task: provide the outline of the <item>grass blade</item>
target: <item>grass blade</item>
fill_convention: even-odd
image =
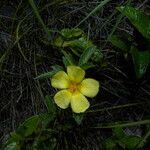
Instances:
[[[42,19],[36,6],[34,2],[34,0],[29,0],[29,4],[30,4],[34,12],[34,13],[36,16],[38,20],[41,24],[43,28],[47,35],[49,41],[51,38],[51,37],[50,33],[48,29],[44,23]]]
[[[109,124],[101,125],[103,124],[99,125],[96,126],[91,128],[98,128],[96,129],[101,128],[110,128],[123,127],[128,127],[135,126],[139,125],[150,124],[150,120],[142,120],[138,121],[132,122],[121,123],[117,122]]]
[[[92,15],[97,11],[100,9],[110,1],[112,0],[105,0],[103,1],[95,8],[80,22],[79,21],[78,26],[77,24],[75,28],[79,26]]]

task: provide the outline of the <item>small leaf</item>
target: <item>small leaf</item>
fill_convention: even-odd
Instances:
[[[75,38],[73,39],[77,38],[82,37],[80,36],[84,33],[83,32],[82,30],[78,28],[69,29],[65,28],[67,29],[62,29],[61,31],[61,35],[62,35],[64,39],[69,40],[67,39],[72,39]]]
[[[62,40],[64,39],[60,36],[56,38],[51,44],[56,47],[63,47],[64,40]]]
[[[79,66],[80,66],[87,63],[88,61],[91,57],[95,51],[95,47],[88,47],[88,48],[84,50],[79,60]]]
[[[130,21],[137,29],[145,38],[150,39],[150,16],[147,15],[143,12],[139,10],[129,6],[122,6],[117,8],[123,15],[127,16]]]
[[[62,54],[63,52],[65,59],[66,57],[67,62],[69,62],[69,65],[75,65],[75,61],[71,54],[66,52],[62,50]]]
[[[102,63],[103,59],[103,54],[99,51],[101,50],[95,49],[95,52],[93,54],[91,59],[93,59],[91,60],[97,63]]]
[[[63,56],[62,59],[63,59],[63,63],[67,69],[67,66],[71,65],[70,64],[68,60],[67,61],[66,57]]]
[[[113,134],[114,132],[115,137],[119,139],[125,137],[126,136],[123,129],[120,127],[115,128],[113,130]]]
[[[73,113],[73,117],[77,124],[80,125],[81,124],[84,117],[84,116],[83,112],[82,114],[77,114]]]
[[[141,78],[146,72],[148,66],[150,62],[150,51],[138,51],[135,47],[131,47],[131,53],[134,65],[136,76],[137,78]]]

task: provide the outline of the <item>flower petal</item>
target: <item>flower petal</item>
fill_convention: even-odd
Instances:
[[[88,97],[92,97],[91,98],[96,96],[99,90],[99,82],[93,79],[89,78],[85,79],[81,82],[79,89],[82,94]]]
[[[83,79],[85,75],[85,71],[81,68],[77,66],[68,66],[67,68],[67,72],[70,79],[71,80],[77,83],[81,82]]]
[[[54,97],[54,100],[55,102],[60,108],[65,109],[69,106],[71,98],[71,93],[67,90],[62,90],[58,92],[57,92]]]
[[[73,94],[71,100],[71,107],[74,113],[75,112],[76,113],[80,113],[86,111],[86,109],[88,109],[90,105],[86,97],[80,93],[76,94]]]
[[[63,71],[60,71],[58,72],[53,76],[51,81],[51,85],[56,88],[63,89],[68,88],[70,83],[68,75]]]

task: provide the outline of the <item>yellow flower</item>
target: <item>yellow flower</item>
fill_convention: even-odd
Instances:
[[[68,66],[67,69],[67,73],[63,72],[65,71],[60,71],[55,74],[52,78],[51,83],[54,88],[62,89],[59,92],[58,91],[54,97],[54,100],[55,102],[60,108],[65,109],[71,104],[71,107],[74,113],[80,113],[86,111],[86,109],[88,109],[90,105],[86,97],[85,96],[89,97],[91,98],[96,96],[99,90],[99,82],[91,78],[85,78],[84,80],[85,72],[85,71],[79,67],[77,66]]]

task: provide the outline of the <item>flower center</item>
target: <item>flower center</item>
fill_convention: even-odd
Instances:
[[[69,87],[69,91],[72,93],[74,93],[78,91],[78,84],[76,83],[71,83]]]

